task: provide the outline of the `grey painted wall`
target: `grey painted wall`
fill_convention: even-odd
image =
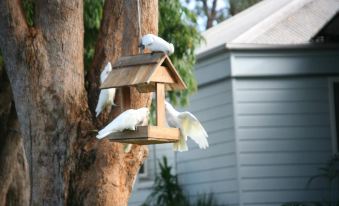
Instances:
[[[239,197],[238,194],[238,187],[236,163],[235,141],[234,134],[232,95],[232,89],[230,80],[214,83],[200,89],[197,95],[193,96],[191,100],[191,104],[189,109],[201,122],[209,135],[209,141],[210,147],[206,150],[201,150],[191,141],[189,141],[189,151],[184,153],[177,153],[177,173],[180,181],[187,193],[189,193],[193,201],[200,194],[213,192],[219,203],[231,205],[237,205]]]
[[[305,201],[322,200],[325,186],[324,182],[315,182],[309,190],[305,189],[308,178],[318,173],[317,168],[321,167],[329,158],[331,154],[331,142],[329,106],[328,81],[326,77],[308,77],[306,78],[261,78],[233,79],[235,97],[234,95],[236,129],[240,183],[241,205],[262,205],[277,206],[286,201]]]
[[[196,75],[199,86],[198,93],[191,97],[189,109],[200,121],[209,135],[209,141],[210,147],[206,150],[200,150],[195,143],[189,140],[189,152],[177,153],[177,172],[180,182],[183,186],[185,191],[190,195],[192,202],[196,201],[197,195],[213,193],[221,205],[238,205],[239,200],[238,179],[237,175],[235,143],[234,131],[232,87],[230,77],[230,60],[226,54],[221,54],[199,62],[196,67]]]
[[[231,73],[232,77],[275,77],[288,76],[292,77],[299,76],[321,76],[339,75],[339,71],[338,67],[339,61],[339,48],[319,48],[280,49],[262,49],[254,50],[232,51],[231,56]]]
[[[195,114],[208,132],[210,147],[204,151],[199,149],[193,142],[189,140],[189,151],[182,153],[173,153],[170,145],[155,146],[150,149],[149,170],[153,175],[157,171],[154,167],[154,159],[159,158],[164,154],[168,156],[175,166],[180,182],[193,201],[202,193],[213,193],[221,205],[260,206],[279,206],[282,202],[304,200],[320,200],[326,191],[323,182],[316,180],[310,189],[305,190],[306,182],[310,176],[317,174],[317,168],[321,167],[329,158],[332,152],[329,87],[328,86],[328,77],[338,76],[339,54],[338,50],[283,50],[237,51],[230,53],[222,53],[199,60],[195,72],[199,85],[199,91],[191,99],[191,103],[187,110]],[[148,194],[153,178],[147,181],[138,179],[129,205],[140,205]]]

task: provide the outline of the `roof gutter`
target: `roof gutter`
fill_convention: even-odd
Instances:
[[[209,57],[228,51],[258,51],[277,50],[281,51],[294,49],[292,50],[338,50],[339,52],[339,44],[337,43],[325,44],[327,43],[316,43],[294,44],[249,44],[231,43],[227,43],[215,47],[206,51],[196,54],[197,60],[200,61]]]
[[[231,44],[226,44],[225,47],[229,50],[234,50],[232,51],[241,50],[247,50],[245,51],[252,50],[292,50],[290,49],[299,50],[299,49],[306,50],[318,50],[325,49],[323,50],[334,49],[339,49],[339,45],[337,42],[336,44],[332,43],[333,44],[325,43],[314,43],[294,44],[249,44],[229,43]]]
[[[227,49],[226,44],[221,44],[223,45],[220,45],[206,51],[196,54],[197,61],[201,61],[202,60],[208,58],[212,56],[216,56],[214,55],[219,54],[225,52]]]

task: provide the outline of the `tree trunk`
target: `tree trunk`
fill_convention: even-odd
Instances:
[[[95,125],[102,125],[102,121],[109,119],[104,117],[101,122],[93,121],[89,108],[84,83],[83,54],[83,4],[81,0],[65,1],[35,1],[36,6],[34,21],[35,27],[28,27],[23,14],[20,0],[0,0],[0,45],[11,85],[21,132],[23,137],[30,170],[31,194],[31,205],[126,205],[138,170],[147,153],[146,147],[135,146],[130,153],[124,154],[120,144],[110,142],[106,140],[98,141],[95,137]],[[91,81],[91,89],[89,93],[90,101],[96,103],[98,90],[98,75],[102,66],[108,60],[113,61],[121,55],[137,53],[138,36],[137,23],[137,1],[107,0],[105,4],[104,15],[94,62],[89,77]],[[157,32],[157,1],[141,0],[142,32]],[[140,95],[133,89],[125,89],[121,94],[122,103],[120,111],[130,107],[135,108],[147,105],[150,101],[150,95]],[[119,111],[115,107],[115,114]]]
[[[22,138],[20,134],[19,127],[14,106],[11,100],[11,93],[9,83],[4,71],[0,68],[0,144],[0,180],[1,184],[0,191],[0,206],[11,205],[29,205],[29,194],[30,188],[29,182],[28,167],[23,144]]]
[[[203,11],[207,19],[206,24],[206,30],[212,27],[213,26],[213,22],[216,20],[217,8],[217,0],[213,0],[211,8],[209,8],[207,0],[199,0],[202,2],[203,6]]]

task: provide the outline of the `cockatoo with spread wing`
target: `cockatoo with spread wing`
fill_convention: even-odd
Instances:
[[[96,113],[96,117],[98,117],[101,112],[107,107],[105,106],[109,106],[115,105],[114,102],[114,101],[116,90],[115,88],[112,88],[108,89],[102,89],[100,92],[98,101],[96,109],[95,108]],[[112,71],[112,67],[110,62],[109,61],[102,72],[101,71],[100,78],[100,83],[102,84],[108,76],[111,71]]]
[[[141,39],[140,45],[139,45],[142,49],[143,50],[146,48],[153,52],[160,51],[168,54],[169,55],[174,53],[174,45],[171,43],[169,43],[163,39],[155,35],[151,34],[146,34],[148,35],[144,35]]]
[[[138,109],[130,109],[125,111],[118,116],[110,123],[104,128],[103,129],[99,131],[98,135],[96,136],[99,140],[113,133],[120,132],[124,130],[136,130],[136,126],[140,126],[147,125],[148,121],[149,113],[149,109],[145,107]]]
[[[165,102],[166,118],[168,125],[172,127],[179,128],[180,130],[180,136],[179,141],[173,144],[173,147],[174,151],[187,151],[188,149],[186,141],[187,141],[187,137],[190,137],[194,142],[198,144],[201,149],[206,149],[209,145],[207,139],[208,136],[207,133],[200,123],[198,119],[191,113],[187,111],[183,112],[179,112],[175,110],[171,104],[166,101]]]

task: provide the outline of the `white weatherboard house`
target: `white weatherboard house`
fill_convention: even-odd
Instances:
[[[193,200],[201,193],[213,193],[220,205],[253,206],[277,206],[289,201],[309,201],[322,200],[326,192],[326,184],[322,181],[316,181],[306,190],[306,182],[313,175],[318,174],[318,168],[324,165],[334,152],[338,152],[339,142],[339,23],[339,0],[264,0],[241,13],[204,32],[206,43],[197,52],[196,78],[199,84],[199,91],[190,100],[191,104],[187,109],[198,117],[208,132],[210,147],[206,151],[200,150],[191,140],[189,143],[190,151],[182,153],[173,153],[170,145],[150,145],[150,156],[134,187],[129,205],[141,205],[149,193],[155,175],[158,171],[155,160],[167,155],[184,189]]]

